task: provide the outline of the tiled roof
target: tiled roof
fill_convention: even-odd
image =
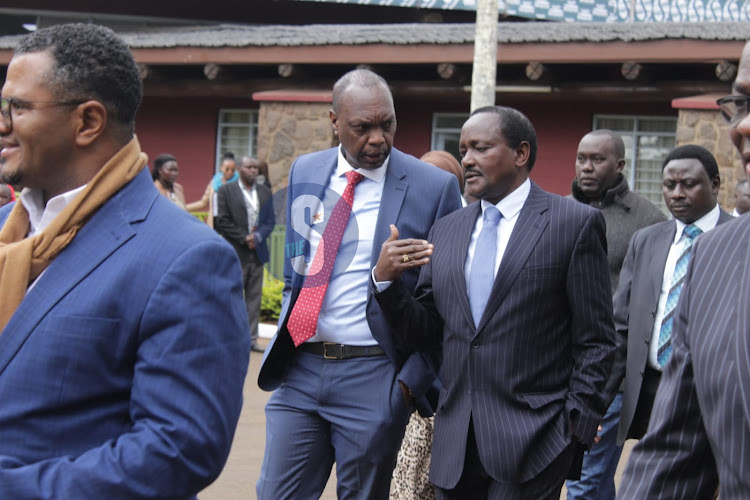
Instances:
[[[304,26],[272,25],[249,26],[245,25],[230,25],[156,28],[120,34],[132,48],[209,47],[277,47],[386,44],[398,45],[434,44],[443,45],[466,44],[474,43],[474,24],[407,24],[349,25],[308,25]],[[668,39],[723,41],[743,41],[750,37],[750,23],[636,23],[628,24],[592,23],[513,22],[505,22],[498,25],[498,42],[502,44],[586,42],[633,42]],[[0,36],[0,49],[13,48],[20,36]]]

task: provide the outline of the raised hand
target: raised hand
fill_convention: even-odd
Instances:
[[[374,274],[376,281],[392,281],[396,279],[406,270],[411,268],[423,266],[429,262],[429,258],[432,254],[434,246],[425,240],[409,239],[400,240],[398,230],[395,225],[391,224],[390,229],[391,235],[382,245],[378,261],[374,270]]]

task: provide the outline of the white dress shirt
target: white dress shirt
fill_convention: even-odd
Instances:
[[[685,246],[685,238],[683,234],[686,224],[675,219],[676,227],[675,237],[671,246],[669,252],[665,265],[660,293],[649,348],[648,362],[649,366],[661,372],[661,368],[657,361],[659,342],[659,336],[667,300],[676,264]],[[693,223],[695,225],[701,229],[702,233],[706,233],[712,229],[717,225],[720,214],[720,209],[718,203],[711,211]]]
[[[87,186],[85,185],[56,196],[51,199],[44,206],[42,191],[37,189],[24,188],[19,197],[20,201],[26,209],[29,215],[30,229],[27,237],[33,236],[43,231],[72,201]],[[46,270],[37,277],[27,289],[27,293],[33,288],[39,279]]]
[[[325,295],[319,316],[316,334],[308,342],[332,342],[349,345],[365,346],[377,344],[370,330],[366,317],[366,310],[370,281],[371,261],[375,229],[377,222],[389,158],[378,169],[355,169],[347,162],[339,148],[337,167],[332,174],[329,180],[324,202],[327,206],[328,198],[342,195],[347,184],[346,172],[354,170],[363,175],[364,179],[356,185],[352,210],[358,229],[358,240],[350,241],[344,236],[337,255],[354,255],[352,261],[344,271],[332,277]],[[311,230],[309,239],[310,243],[310,262],[313,261],[320,239],[320,233]]]
[[[521,210],[528,197],[531,184],[527,178],[525,182],[495,205],[503,216],[498,223],[496,260],[493,266],[493,277],[496,277],[500,263]],[[465,264],[465,274],[467,286],[469,282],[471,266],[477,239],[483,227],[483,217],[484,209],[492,204],[484,200],[480,200],[482,212],[477,219],[470,241]],[[372,277],[377,293],[383,292],[391,285],[392,281],[376,281],[373,268]]]
[[[521,185],[494,206],[499,210],[502,216],[498,224],[497,237],[497,251],[496,258],[493,268],[495,278],[512,232],[521,210],[529,195],[531,183],[528,178]],[[482,199],[481,202],[482,213],[477,219],[471,238],[465,263],[465,275],[468,288],[472,260],[474,255],[477,239],[483,227],[483,217],[484,209],[492,204]]]

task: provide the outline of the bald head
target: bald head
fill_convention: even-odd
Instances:
[[[386,81],[380,76],[370,70],[362,69],[357,69],[344,74],[334,85],[332,93],[332,108],[337,114],[340,110],[340,104],[342,97],[350,88],[355,87],[366,89],[371,89],[379,87],[385,90],[392,103],[392,98],[390,90]]]

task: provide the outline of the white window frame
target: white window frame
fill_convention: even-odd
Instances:
[[[237,159],[244,155],[255,157],[257,144],[258,132],[258,109],[252,108],[223,108],[219,110],[217,120],[217,132],[215,160],[215,172],[219,172],[222,154],[222,132],[226,127],[237,128],[248,128],[248,142],[249,146],[247,151],[233,150],[232,151]],[[245,113],[249,113],[250,122],[245,124],[232,122],[224,122],[223,119],[226,113],[237,113],[235,112]]]
[[[451,134],[455,134],[460,137],[461,128],[439,128],[437,124],[440,118],[463,118],[464,123],[469,118],[470,114],[468,113],[449,113],[435,112],[433,114],[431,140],[431,150],[445,150],[445,143],[446,135]]]

